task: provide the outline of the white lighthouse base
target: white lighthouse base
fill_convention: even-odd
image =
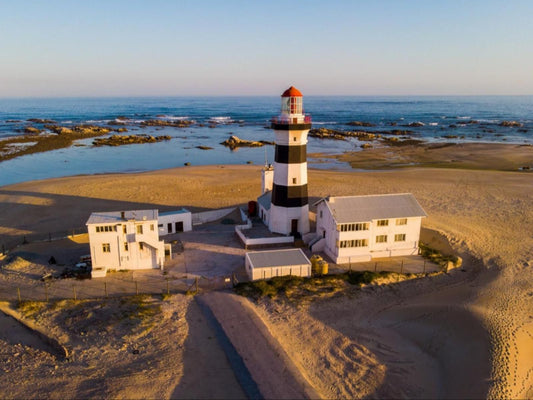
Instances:
[[[300,207],[291,207],[293,208],[280,207],[272,204],[269,213],[268,227],[271,232],[288,235],[293,233],[294,227],[302,236],[310,231],[309,221],[309,206],[307,205]]]

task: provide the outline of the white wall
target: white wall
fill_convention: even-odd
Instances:
[[[290,207],[292,208],[281,207],[271,204],[269,219],[269,231],[286,235],[291,233],[291,219],[298,219],[298,231],[304,234],[308,233],[310,229],[309,226],[309,209],[308,205],[300,207]]]
[[[421,222],[422,217],[407,218],[407,225],[396,225],[396,218],[390,218],[388,226],[377,226],[377,220],[369,221],[369,230],[337,232],[337,225],[329,209],[324,201],[318,204],[317,209],[317,235],[321,235],[325,230],[326,234],[324,252],[336,263],[341,264],[353,262],[357,262],[368,261],[375,258],[410,255],[414,255],[418,254],[418,247],[420,234]],[[340,241],[366,239],[368,240],[368,246],[360,247],[352,247],[340,248]],[[406,234],[406,241],[398,242],[395,241],[395,234]],[[377,235],[387,235],[387,242],[381,243],[376,242]]]
[[[233,207],[229,208],[215,210],[202,212],[192,214],[192,225],[198,225],[204,223],[215,221],[229,214],[234,211],[237,207]]]
[[[258,268],[254,268],[249,259],[247,255],[245,258],[245,268],[248,276],[250,280],[270,279],[270,278],[278,276],[286,276],[290,275],[297,276],[307,277],[311,276],[311,265],[307,264],[286,266],[279,266]]]
[[[163,225],[159,227],[159,235],[166,235],[172,233],[176,233],[176,222],[183,222],[183,230],[184,232],[192,230],[192,214],[189,212],[179,212],[181,213],[163,214],[158,216],[158,225]],[[168,224],[171,224],[171,231],[168,230]]]
[[[118,223],[106,224],[104,223],[88,225],[92,266],[95,271],[97,276],[99,271],[112,269],[119,270],[148,269],[164,267],[164,242],[159,240],[159,236],[157,226],[157,220],[147,220],[143,221],[131,220]],[[96,226],[110,226],[117,228],[109,232],[96,232]],[[104,244],[109,244],[109,251],[104,251]],[[138,233],[137,226],[142,226],[142,233]],[[126,232],[123,231],[125,226]]]

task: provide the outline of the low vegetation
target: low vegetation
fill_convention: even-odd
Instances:
[[[450,268],[460,267],[462,263],[462,259],[455,255],[447,255],[443,254],[439,251],[430,247],[423,243],[419,243],[420,252],[421,256],[431,262],[436,264],[440,266],[445,273]]]
[[[284,297],[288,299],[293,299],[305,297],[325,297],[330,296],[350,286],[360,286],[372,284],[399,274],[390,272],[350,271],[341,274],[327,275],[319,275],[307,278],[295,276],[290,276],[276,277],[269,280],[263,280],[239,283],[235,288],[236,293],[240,295],[253,298],[257,300],[263,297]]]

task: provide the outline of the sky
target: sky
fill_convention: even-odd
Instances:
[[[0,0],[0,97],[153,96],[188,96],[277,95],[289,85],[294,85],[308,95],[533,95],[533,0],[387,0],[317,1],[149,0],[64,0]]]

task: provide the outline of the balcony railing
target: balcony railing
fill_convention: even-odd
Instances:
[[[312,122],[311,116],[309,115],[305,115],[302,117],[295,117],[291,118],[284,116],[273,117],[271,120],[272,123],[277,124],[307,124]]]

